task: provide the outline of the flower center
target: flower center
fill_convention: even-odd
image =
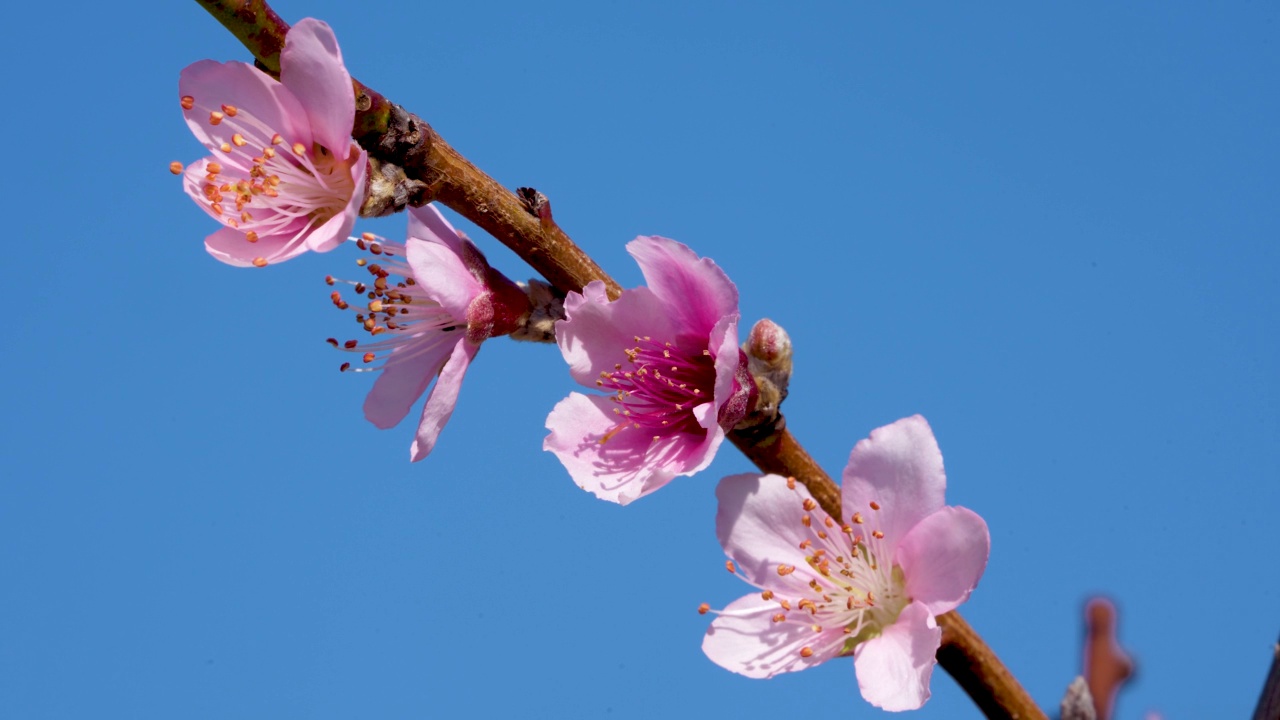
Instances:
[[[635,336],[635,345],[624,350],[627,360],[614,366],[614,370],[601,373],[596,386],[613,392],[612,400],[620,406],[613,410],[619,417],[619,423],[599,440],[603,443],[627,428],[654,432],[654,440],[674,432],[705,433],[692,411],[695,406],[712,401],[716,376],[714,361],[709,351],[691,352],[682,349],[680,343],[662,342],[647,336]]]
[[[379,340],[362,345],[356,338],[340,342],[335,338],[328,338],[327,343],[344,351],[360,353],[362,364],[370,365],[381,358],[382,365],[353,369],[350,362],[341,363],[340,371],[364,372],[384,369],[388,354],[395,350],[398,362],[435,350],[441,343],[454,344],[456,340],[452,332],[465,330],[465,323],[454,318],[442,307],[426,295],[413,276],[410,267],[399,259],[405,256],[405,247],[365,232],[360,238],[348,238],[358,247],[382,258],[385,262],[375,263],[365,256],[355,261],[373,277],[371,283],[343,280],[328,276],[324,279],[330,287],[338,283],[349,284],[360,299],[356,300],[357,307],[352,307],[336,289],[329,297],[337,309],[353,311],[363,331]]]
[[[801,503],[803,512],[798,520],[803,529],[798,549],[804,553],[805,566],[781,564],[775,568],[779,576],[808,577],[807,591],[786,597],[778,596],[771,590],[763,590],[761,598],[778,602],[779,610],[771,618],[774,623],[799,623],[808,626],[815,634],[814,644],[802,646],[800,655],[807,658],[815,654],[815,646],[824,651],[839,645],[839,654],[850,654],[856,645],[877,636],[897,619],[910,600],[905,591],[905,579],[900,567],[890,565],[883,532],[878,529],[879,503],[871,502],[871,519],[856,512],[847,524],[839,525],[819,508],[813,499],[805,497]],[[796,491],[796,480],[788,478],[788,487]],[[730,560],[729,569],[736,572]]]
[[[197,179],[188,172],[188,181],[194,183],[208,211],[226,225],[241,230],[251,244],[266,235],[284,236],[287,246],[299,241],[309,232],[342,211],[354,192],[349,164],[345,158],[336,157],[331,150],[317,144],[307,145],[284,137],[248,111],[226,104],[213,108],[201,104],[191,95],[181,99],[183,109],[202,115],[207,112],[211,139],[221,143],[217,149],[224,161],[204,160],[203,179]]]

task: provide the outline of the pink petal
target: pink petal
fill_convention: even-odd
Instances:
[[[923,417],[916,415],[875,430],[855,446],[843,474],[842,491],[844,514],[849,519],[857,511],[866,519],[868,531],[881,530],[885,535],[883,542],[886,554],[891,556],[896,543],[920,520],[943,507],[945,496],[945,477],[942,456],[929,426]],[[870,509],[870,502],[877,502],[881,509],[877,512]]]
[[[288,260],[301,254],[307,250],[302,242],[288,243],[284,237],[276,235],[262,237],[256,242],[250,243],[243,232],[233,228],[225,227],[206,237],[205,244],[207,252],[220,261],[233,266],[244,267],[254,266],[254,259],[263,258],[271,265]]]
[[[281,82],[299,101],[304,109],[317,142],[339,156],[346,155],[350,146],[355,112],[354,91],[350,76],[344,66],[340,49],[332,31],[325,22],[305,17],[288,31],[281,55]]]
[[[422,341],[403,345],[391,353],[364,402],[363,408],[366,419],[381,429],[388,429],[398,424],[444,366],[462,339],[463,333],[459,330],[452,332],[440,332],[433,342]]]
[[[602,443],[602,438],[618,425],[618,417],[612,412],[616,405],[607,397],[572,393],[555,407],[547,418],[546,427],[551,431],[544,441],[544,449],[553,452],[567,469],[576,484],[600,498],[624,505],[661,487],[677,476],[691,474],[704,468],[714,453],[714,446],[702,438],[684,434],[672,434],[655,443],[645,431],[626,427]]]
[[[793,490],[789,489],[785,478],[775,475],[740,474],[724,478],[717,487],[718,510],[716,520],[716,534],[726,553],[734,562],[739,572],[750,582],[760,587],[803,596],[810,594],[808,584],[812,580],[827,581],[806,563],[805,552],[798,547],[806,540],[816,541],[813,531],[802,524],[802,517],[810,514],[814,525],[820,527],[826,515],[819,507],[807,512],[802,505],[812,497],[801,483]],[[778,568],[783,565],[792,566],[794,571],[786,575],[779,575]]]
[[[410,226],[406,247],[407,261],[420,288],[456,319],[464,321],[471,302],[487,290],[482,282],[472,275],[456,251],[469,241],[458,238],[448,225],[433,207],[410,210]],[[433,218],[438,219],[443,226],[433,222],[422,222]]]
[[[456,343],[450,357],[444,366],[424,405],[422,416],[411,451],[411,461],[416,462],[426,457],[432,450],[441,431],[454,411],[465,374],[480,346],[466,341]]]
[[[929,684],[941,638],[941,632],[926,609],[919,603],[910,603],[902,612],[895,623],[886,628],[880,636],[859,644],[855,649],[855,668],[861,694],[866,701],[885,710],[896,711],[919,709],[930,697]]]
[[[715,368],[716,378],[713,392],[714,404],[717,412],[711,415],[710,420],[718,424],[721,406],[734,397],[734,383],[739,367],[739,349],[737,331],[738,314],[736,312],[722,318],[715,323],[709,338],[709,348],[715,356]],[[739,413],[739,419],[746,413]]]
[[[671,239],[655,236],[641,236],[630,242],[626,248],[640,266],[646,280],[646,285],[667,305],[667,312],[673,314],[673,324],[684,331],[699,335],[707,335],[722,317],[738,313],[738,293],[736,287],[723,271],[710,258],[699,258],[689,247]]]
[[[916,603],[925,605],[931,615],[936,616],[955,608],[967,599],[984,572],[990,552],[990,538],[986,522],[973,511],[960,507],[945,507],[920,521],[903,537],[898,547],[895,562],[902,567],[905,576],[907,593]]]
[[[350,162],[350,169],[354,191],[346,206],[341,213],[337,214],[315,229],[306,236],[307,249],[318,252],[327,252],[343,244],[351,233],[359,213],[364,197],[364,189],[367,171],[367,153],[356,145],[351,151],[355,159]]]
[[[803,670],[821,663],[837,655],[846,637],[841,629],[814,633],[808,624],[800,622],[773,623],[771,617],[780,610],[777,600],[764,601],[758,593],[740,598],[729,605],[711,624],[704,637],[702,648],[708,658],[725,669],[753,678],[769,678],[781,673]],[[813,651],[809,657],[804,657],[801,650],[807,646]]]
[[[215,126],[209,124],[209,113],[225,104],[242,109],[291,143],[298,141],[310,147],[312,136],[305,111],[293,94],[277,81],[250,65],[240,62],[220,63],[209,59],[188,65],[180,74],[178,94],[195,98],[196,106],[183,112],[188,125],[199,141],[218,155],[219,162],[247,170],[231,155],[222,155],[218,147],[232,136],[227,123]]]
[[[586,286],[582,294],[570,292],[565,301],[566,319],[556,324],[557,341],[574,379],[582,385],[593,387],[601,372],[613,372],[616,364],[627,361],[625,351],[635,345],[635,336],[675,337],[665,305],[647,288],[641,287],[625,291],[618,300],[609,302],[602,282],[594,281]]]

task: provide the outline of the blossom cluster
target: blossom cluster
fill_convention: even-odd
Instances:
[[[211,155],[188,165],[172,164],[190,198],[223,226],[204,240],[208,253],[226,264],[259,268],[350,244],[369,254],[357,263],[369,277],[327,280],[335,308],[354,314],[365,339],[328,339],[333,346],[352,355],[342,371],[378,373],[362,409],[377,428],[396,427],[426,393],[409,455],[412,462],[430,454],[458,401],[464,379],[484,340],[520,332],[536,309],[529,292],[492,267],[480,250],[433,206],[411,207],[403,243],[365,233],[352,237],[369,176],[367,151],[350,138],[356,112],[352,84],[335,37],[325,23],[307,18],[289,30],[281,55],[279,80],[246,63],[201,61],[182,70],[178,88],[184,119]],[[916,708],[925,702],[941,636],[937,618],[967,600],[986,567],[990,538],[984,521],[969,509],[946,506],[942,456],[927,421],[914,415],[880,428],[855,445],[843,474],[840,509],[824,508],[797,479],[768,474],[732,475],[719,482],[716,531],[733,571],[758,590],[715,611],[701,648],[715,664],[749,677],[766,678],[851,655],[863,697],[889,711]],[[544,449],[556,455],[578,487],[622,506],[708,468],[729,434],[753,421],[752,414],[781,402],[790,370],[790,343],[781,329],[765,320],[740,347],[738,289],[717,264],[672,239],[642,235],[627,245],[646,282],[613,298],[600,280],[567,295],[553,335],[573,380],[593,392],[572,392],[547,415]]]

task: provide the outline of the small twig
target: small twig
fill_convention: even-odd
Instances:
[[[1271,666],[1252,720],[1280,720],[1280,641],[1272,647],[1273,656]]]
[[[1083,671],[1093,699],[1097,720],[1111,720],[1117,695],[1134,672],[1134,664],[1119,644],[1117,637],[1118,614],[1115,605],[1105,597],[1095,597],[1086,603],[1085,618],[1086,634],[1083,655]]]
[[[937,654],[938,662],[966,692],[987,718],[1007,720],[1047,720],[1047,716],[1035,703],[1025,690],[971,626],[955,610],[936,617],[943,632],[942,644]]]

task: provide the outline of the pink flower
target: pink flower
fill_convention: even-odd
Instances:
[[[343,242],[352,229],[363,198],[367,167],[366,154],[351,138],[355,109],[353,86],[332,31],[324,22],[307,18],[290,28],[281,55],[280,82],[244,62],[199,61],[181,71],[179,87],[184,115],[192,132],[213,154],[186,167],[183,189],[225,228],[206,237],[206,250],[220,261],[237,266],[262,266],[290,259],[308,250],[329,251]]]
[[[929,698],[929,683],[942,633],[934,618],[962,604],[978,583],[988,560],[990,539],[984,520],[967,508],[944,506],[945,480],[942,457],[926,420],[915,415],[874,431],[853,448],[842,482],[844,524],[835,521],[820,509],[803,486],[776,475],[741,475],[725,478],[718,487],[717,533],[734,569],[763,592],[742,597],[721,611],[704,638],[703,650],[712,661],[732,671],[757,679],[804,669],[837,656],[852,654],[861,693],[868,702],[887,710],[918,709]]]
[[[556,454],[578,485],[604,499],[624,505],[665,485],[677,475],[690,475],[707,467],[726,434],[754,405],[756,388],[746,370],[746,359],[737,346],[738,296],[736,287],[711,259],[701,259],[684,244],[656,236],[636,238],[627,247],[640,266],[648,286],[625,291],[619,299],[609,302],[602,282],[589,283],[582,294],[572,292],[564,302],[567,319],[556,324],[557,341],[577,383],[614,393],[608,396],[573,393],[554,408],[547,420],[548,435],[543,448]]]
[[[511,333],[530,307],[525,293],[514,283],[490,266],[477,248],[454,229],[433,206],[409,209],[408,236],[404,247],[366,233],[356,244],[378,256],[379,262],[360,261],[374,278],[368,283],[351,282],[356,292],[369,300],[357,316],[365,331],[379,339],[362,346],[354,339],[341,344],[335,338],[328,341],[336,347],[361,354],[364,365],[383,359],[382,365],[358,369],[381,371],[363,406],[366,418],[382,430],[398,425],[434,378],[438,378],[425,403],[411,452],[411,461],[419,461],[432,451],[439,434],[453,412],[466,371],[484,339]],[[337,290],[330,297],[339,309],[350,309]],[[343,363],[341,370],[350,370],[351,363]]]

